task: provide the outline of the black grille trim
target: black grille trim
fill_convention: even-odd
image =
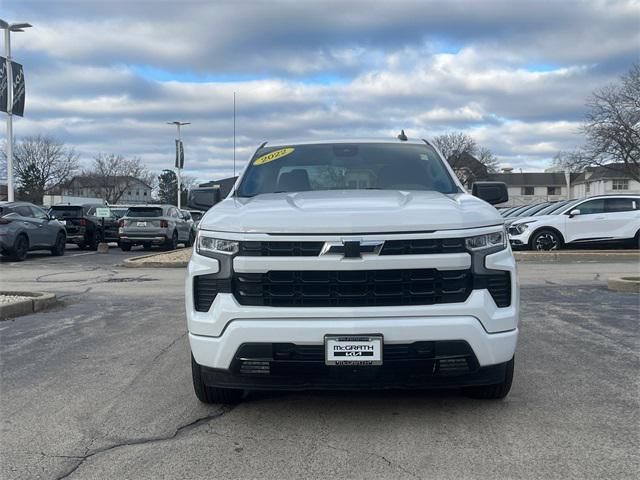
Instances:
[[[319,256],[324,245],[323,241],[247,241],[239,243],[239,256],[291,257],[304,256]],[[467,252],[463,238],[452,238],[450,239],[414,239],[386,240],[379,255],[407,255],[453,253],[463,253]]]
[[[231,291],[230,286],[230,279],[219,278],[212,274],[208,275],[202,275],[194,276],[193,283],[193,298],[195,310],[201,312],[207,312],[211,306],[218,293],[226,292],[227,293]]]
[[[235,273],[232,282],[232,291],[237,301],[243,305],[285,307],[346,307],[421,305],[464,302],[471,292],[473,284],[471,270],[440,271],[433,269],[407,269],[403,270],[305,271],[273,271],[265,273]]]
[[[464,239],[458,238],[453,238],[449,239],[417,239],[389,240],[385,241],[384,245],[379,255],[405,255],[428,254],[457,253],[462,253],[467,252]]]
[[[240,242],[239,251],[239,256],[283,256],[287,257],[294,256],[318,256],[325,242],[289,241],[269,241],[265,242],[257,241]]]
[[[506,271],[501,271],[496,273],[479,275],[474,275],[474,289],[487,289],[498,307],[503,308],[511,305],[511,281],[510,272]]]

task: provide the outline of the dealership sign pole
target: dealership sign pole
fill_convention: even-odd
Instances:
[[[23,116],[25,96],[25,86],[22,65],[12,62],[11,55],[10,32],[23,32],[23,29],[31,27],[28,23],[9,24],[3,20],[0,20],[0,29],[4,29],[5,53],[4,66],[0,68],[0,110],[7,113],[7,145],[6,149],[7,165],[7,179],[8,201],[14,201],[13,160],[13,141],[12,120],[13,114]]]
[[[173,125],[177,126],[176,151],[175,167],[177,170],[177,206],[179,210],[181,207],[181,170],[184,166],[184,151],[183,144],[181,138],[181,126],[190,124],[190,122],[183,122],[176,121],[172,122],[167,122],[167,124]]]

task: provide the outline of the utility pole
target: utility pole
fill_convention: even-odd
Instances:
[[[4,29],[5,54],[6,58],[7,86],[8,90],[7,95],[7,145],[6,149],[7,163],[7,177],[8,201],[14,201],[13,156],[13,144],[12,111],[14,99],[13,98],[13,80],[10,37],[10,32],[23,32],[23,29],[31,27],[29,23],[18,23],[10,24],[5,21],[0,19],[0,29]]]
[[[184,122],[175,121],[171,122],[167,122],[167,124],[172,125],[176,125],[177,129],[176,154],[177,183],[177,206],[179,210],[181,207],[181,171],[183,159],[183,147],[181,137],[181,126],[190,124],[190,122]]]

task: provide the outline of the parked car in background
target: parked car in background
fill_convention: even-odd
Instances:
[[[64,225],[52,218],[41,208],[26,202],[0,202],[0,253],[17,261],[25,260],[29,250],[49,250],[52,255],[59,256],[64,254],[66,242],[66,234]]]
[[[112,213],[110,217],[102,218],[96,217],[96,208],[106,208],[104,204],[92,204],[80,204],[74,205],[70,204],[58,205],[52,206],[49,211],[50,216],[57,219],[65,226],[67,233],[67,243],[72,243],[77,245],[81,249],[89,248],[95,250],[100,242],[118,242],[118,236],[117,217]]]
[[[198,224],[199,226],[200,221],[204,215],[205,212],[204,212],[197,210],[189,210],[189,212],[197,228]]]
[[[195,230],[189,222],[184,217],[177,208],[171,205],[145,205],[131,207],[123,218],[119,219],[119,245],[123,251],[129,251],[134,245],[143,245],[144,249],[149,249],[153,246],[162,246],[170,250],[176,249],[179,243],[183,243],[187,248],[193,244],[195,237]]]
[[[633,241],[638,247],[640,231],[640,196],[626,195],[605,195],[564,202],[546,214],[520,218],[516,219],[508,228],[510,243],[515,247],[525,247],[535,250],[555,250],[570,244],[625,242]]]
[[[118,204],[116,205],[110,205],[109,207],[111,211],[114,215],[116,217],[119,219],[125,216],[127,211],[133,205],[124,205]]]

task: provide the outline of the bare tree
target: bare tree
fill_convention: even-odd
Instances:
[[[588,161],[588,160],[583,150],[579,149],[576,149],[572,151],[559,151],[555,156],[552,162],[553,167],[555,167],[564,171],[568,171],[572,173],[578,173],[583,171]]]
[[[461,132],[452,132],[434,137],[432,142],[440,151],[447,161],[451,162],[462,157],[464,153],[475,155],[478,151],[478,147],[474,139],[470,136]]]
[[[484,165],[489,173],[495,173],[499,171],[499,163],[498,159],[491,150],[485,147],[481,147],[478,152],[477,157],[480,163]]]
[[[67,181],[78,167],[78,156],[72,148],[66,147],[63,142],[49,136],[38,135],[26,137],[14,146],[14,170],[18,186],[17,197],[40,205],[43,199],[43,195],[56,189]],[[6,152],[1,153],[3,163],[6,163]]]
[[[111,154],[99,154],[94,160],[92,169],[84,173],[84,175],[91,178],[93,186],[97,188],[108,203],[113,204],[118,203],[123,194],[132,187],[139,181],[147,182],[152,174],[148,171],[146,167],[138,157],[134,157],[129,159],[121,155]]]
[[[494,154],[486,147],[479,147],[474,139],[470,136],[462,132],[452,132],[435,137],[431,142],[437,147],[456,173],[456,174],[465,186],[470,187],[474,181],[482,178],[488,173],[497,171],[498,167],[498,161]]]
[[[598,90],[593,93],[587,104],[588,109],[585,122],[582,129],[586,137],[586,143],[582,157],[582,166],[598,165],[623,171],[635,180],[640,181],[640,64],[635,63],[628,73],[622,76],[620,83],[607,86]]]

